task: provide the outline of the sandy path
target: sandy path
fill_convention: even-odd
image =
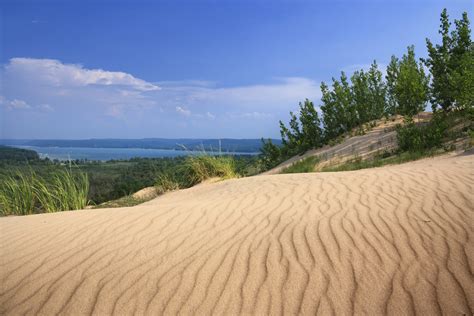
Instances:
[[[474,155],[429,159],[403,165],[354,172],[263,176],[220,182],[169,194],[140,206],[130,208],[91,210],[20,217],[0,218],[1,268],[0,314],[60,314],[68,315],[91,314],[191,314],[208,315],[259,314],[317,314],[401,315],[414,313],[428,315],[447,314],[451,315],[470,314],[474,311],[474,258],[473,209]]]

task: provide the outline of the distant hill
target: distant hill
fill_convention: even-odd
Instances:
[[[0,145],[0,162],[3,161],[23,161],[27,160],[29,161],[36,160],[40,159],[38,153],[32,150],[22,149],[5,146]]]
[[[30,140],[26,139],[22,140],[0,139],[0,145],[15,145],[45,147],[72,147],[95,148],[136,148],[159,149],[189,150],[194,151],[198,150],[232,152],[259,152],[261,145],[261,139],[192,139],[188,138],[178,139],[152,138],[145,138],[143,139],[94,139],[72,140],[59,140],[55,139],[43,140]],[[280,144],[281,140],[272,140],[275,144]]]

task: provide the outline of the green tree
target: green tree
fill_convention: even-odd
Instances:
[[[332,91],[323,81],[321,87],[323,104],[321,108],[323,115],[323,120],[325,131],[325,139],[327,140],[332,139],[348,131],[358,124],[357,110],[353,105],[353,95],[347,77],[344,72],[341,72],[340,82],[333,77]]]
[[[466,12],[463,13],[461,20],[455,20],[455,29],[450,33],[451,24],[446,9],[441,12],[441,22],[439,32],[442,38],[441,44],[434,45],[428,38],[426,40],[429,57],[424,62],[430,70],[432,76],[431,87],[431,99],[433,111],[440,107],[445,111],[449,111],[455,108],[459,108],[472,106],[472,92],[474,88],[473,74],[474,70],[473,62],[474,54],[473,52],[474,48],[471,39],[470,23]]]
[[[318,113],[315,108],[313,102],[307,99],[303,102],[305,103],[300,103],[300,115],[299,119],[301,124],[302,132],[302,149],[306,150],[319,147],[322,145],[322,135],[321,124]]]
[[[358,120],[358,124],[362,124],[370,120],[370,105],[371,100],[369,88],[368,75],[362,70],[359,71],[355,71],[351,77],[352,88],[353,100],[355,108],[357,112]]]
[[[262,138],[262,146],[260,150],[260,157],[259,157],[264,169],[267,170],[274,167],[275,166],[281,161],[281,152],[280,147],[274,144],[273,143],[271,139],[266,140]]]
[[[369,119],[371,120],[380,119],[384,114],[386,107],[386,96],[387,90],[385,82],[383,81],[383,77],[382,73],[378,68],[376,61],[374,60],[368,72],[368,78],[369,100]]]
[[[396,97],[396,84],[398,79],[399,67],[399,62],[398,57],[392,56],[389,65],[387,66],[386,77],[387,93],[387,97],[385,113],[387,116],[392,115],[398,114],[398,109]]]
[[[339,132],[339,128],[337,123],[336,114],[336,108],[334,99],[331,92],[326,84],[323,81],[321,84],[321,89],[322,95],[321,99],[322,103],[321,108],[323,118],[324,134],[325,139],[328,140],[336,137]]]
[[[301,151],[302,135],[299,124],[298,119],[294,113],[290,111],[290,117],[289,128],[286,127],[284,123],[280,120],[280,132],[282,140],[282,153],[285,157],[296,154]]]
[[[352,85],[351,90],[355,109],[357,113],[357,125],[365,123],[369,121],[381,118],[384,115],[386,107],[386,85],[383,80],[381,71],[378,68],[376,61],[374,61],[367,73],[362,70],[354,72],[351,78]]]
[[[392,57],[392,61],[389,66],[387,73],[387,80],[391,99],[396,103],[395,108],[396,113],[406,116],[411,117],[424,110],[424,109],[429,98],[429,90],[428,92],[429,78],[425,75],[422,63],[417,63],[413,46],[409,46],[407,54],[403,55],[402,59],[398,60],[394,57]]]

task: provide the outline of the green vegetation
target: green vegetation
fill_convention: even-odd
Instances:
[[[81,172],[79,173],[74,173],[70,170],[61,170],[54,173],[51,180],[47,182],[44,179],[35,177],[32,180],[35,195],[39,203],[41,212],[52,212],[83,209],[87,205],[88,199],[89,184],[87,174]]]
[[[400,60],[393,55],[391,61],[387,68],[387,86],[389,93],[390,101],[394,106],[394,114],[399,114],[410,117],[415,115],[425,109],[429,94],[428,84],[430,78],[425,75],[422,62],[417,63],[415,57],[414,46],[409,46],[407,54]]]
[[[11,162],[9,161],[15,162],[22,161],[20,162],[31,161],[37,161],[40,159],[38,153],[34,151],[25,149],[22,149],[5,146],[0,145],[0,164],[2,163]]]
[[[0,181],[0,210],[2,215],[25,215],[40,212],[53,212],[80,209],[84,208],[87,204],[87,198],[89,187],[89,182],[85,173],[74,173],[70,170],[61,170],[52,174],[51,181],[39,176],[32,171],[28,174],[20,173],[8,176]]]
[[[290,111],[289,127],[280,121],[280,129],[282,140],[281,147],[272,142],[263,140],[260,157],[262,169],[267,170],[295,155],[303,153],[309,149],[336,144],[342,137],[355,129],[363,134],[363,125],[373,126],[374,121],[397,114],[405,116],[405,124],[397,129],[401,152],[408,151],[413,152],[430,150],[441,146],[454,126],[453,122],[445,122],[456,118],[449,112],[470,111],[474,106],[474,45],[471,39],[470,24],[466,13],[462,14],[462,19],[454,21],[455,26],[452,32],[446,9],[441,14],[440,33],[442,37],[442,45],[434,45],[427,39],[428,58],[424,60],[416,60],[414,46],[409,46],[406,54],[400,59],[393,55],[387,68],[385,81],[375,60],[368,71],[361,70],[354,72],[350,79],[342,72],[339,79],[333,78],[331,86],[321,82],[321,120],[312,102],[308,100],[300,104],[299,116]],[[441,107],[441,112],[434,115],[433,121],[425,125],[414,123],[413,117],[424,110],[430,99],[434,113]],[[425,74],[423,64],[428,67],[430,74]]]
[[[441,35],[442,40],[440,45],[435,45],[428,39],[426,40],[429,57],[424,61],[429,69],[432,76],[431,87],[431,99],[433,112],[440,108],[445,112],[457,109],[472,107],[474,106],[474,45],[471,39],[470,23],[466,12],[463,12],[461,20],[454,20],[455,28],[451,31],[451,24],[446,8],[441,14],[439,34]]]
[[[283,169],[281,173],[301,173],[314,172],[315,167],[319,162],[319,158],[316,156],[312,156],[303,159],[294,163],[290,166],[284,169]]]
[[[183,188],[188,188],[205,180],[208,179],[217,177],[223,179],[235,178],[240,176],[237,171],[235,159],[231,156],[214,156],[203,153],[202,155],[188,156],[180,166],[172,170],[168,170],[158,175],[157,180],[155,184],[159,192],[165,192]]]
[[[35,197],[31,183],[31,179],[20,173],[14,176],[7,177],[4,181],[0,182],[0,211],[2,215],[24,215],[33,214],[35,209]]]
[[[469,108],[464,110],[460,110],[448,113],[440,111],[435,112],[431,121],[424,124],[415,124],[410,116],[406,118],[405,124],[397,127],[397,138],[400,152],[421,152],[443,147],[459,138],[463,138],[467,139],[474,129],[474,108]]]

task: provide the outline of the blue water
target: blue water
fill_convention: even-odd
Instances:
[[[150,158],[173,157],[184,156],[192,154],[199,154],[199,152],[194,152],[174,150],[160,149],[125,148],[91,148],[69,147],[47,147],[25,146],[13,146],[15,147],[33,150],[37,152],[41,158],[45,158],[63,160],[71,160],[82,159],[106,161],[107,160],[125,160],[138,157],[143,158]],[[230,152],[224,154],[239,155],[253,155],[258,153],[248,153]]]

